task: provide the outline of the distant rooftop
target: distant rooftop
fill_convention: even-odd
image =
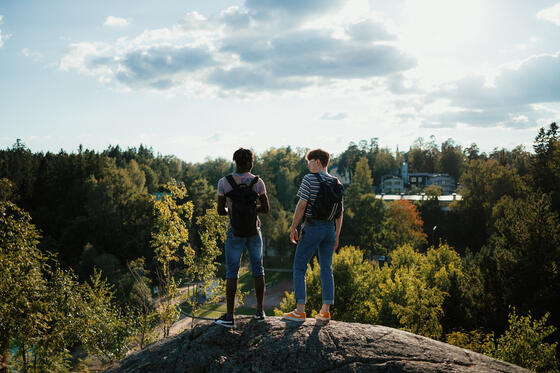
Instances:
[[[424,194],[405,195],[407,194],[377,194],[375,198],[381,199],[387,201],[401,200],[402,199],[413,201],[421,201],[429,199],[427,195],[423,193]],[[455,200],[462,200],[462,196],[458,194],[454,193],[449,195],[442,195],[438,197],[438,201],[443,202],[451,202]]]

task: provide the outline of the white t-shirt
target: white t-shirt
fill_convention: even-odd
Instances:
[[[249,185],[255,177],[251,172],[247,172],[242,174],[234,173],[232,175],[235,181],[238,185],[242,184]],[[219,180],[218,185],[218,196],[224,196],[233,189],[225,177],[224,177]],[[259,177],[259,180],[254,184],[252,188],[259,196],[267,193],[264,181]],[[226,197],[227,204],[228,210],[228,215],[231,210],[232,202],[229,198]],[[259,227],[260,225],[260,221],[257,217]],[[261,202],[257,201],[258,205]]]

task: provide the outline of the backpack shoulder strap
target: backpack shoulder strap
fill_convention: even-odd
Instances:
[[[238,184],[235,181],[232,175],[231,174],[226,176],[226,179],[230,185],[233,189],[237,189],[238,188]]]
[[[320,184],[323,180],[318,172],[313,174],[313,176],[314,174],[317,179]]]
[[[249,185],[249,188],[253,187],[258,181],[259,180],[259,176],[255,176],[252,180]]]

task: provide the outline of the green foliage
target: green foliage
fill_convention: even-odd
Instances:
[[[533,319],[530,313],[525,316],[518,315],[514,307],[510,312],[508,318],[509,327],[503,334],[496,339],[493,333],[485,333],[479,330],[468,332],[454,332],[446,335],[446,342],[464,348],[524,367],[536,372],[560,372],[559,360],[556,355],[557,342],[549,343],[545,341],[557,330],[554,326],[546,325],[549,316],[548,312],[541,319]]]
[[[441,146],[441,153],[438,160],[438,171],[448,174],[458,181],[462,175],[465,169],[466,165],[466,158],[462,151],[460,146],[456,145],[452,139],[447,139]]]
[[[184,184],[173,181],[165,185],[167,192],[160,200],[156,200],[154,204],[154,212],[156,219],[151,243],[154,248],[155,259],[161,267],[160,285],[163,292],[157,310],[162,321],[164,336],[168,336],[171,325],[178,319],[179,311],[178,305],[183,299],[179,297],[175,275],[179,276],[181,280],[198,283],[194,296],[185,299],[190,305],[194,317],[199,307],[199,290],[206,295],[213,294],[206,300],[211,301],[218,296],[223,285],[215,280],[215,273],[217,269],[215,261],[220,252],[220,243],[224,244],[227,227],[227,217],[218,216],[215,203],[205,210],[205,214],[196,218],[196,230],[201,243],[200,248],[189,244],[189,234],[188,224],[192,217],[195,207],[191,201],[186,201],[187,191]],[[177,268],[173,268],[175,263],[183,262]]]
[[[155,310],[151,293],[152,283],[149,272],[145,267],[145,262],[144,258],[139,258],[127,263],[128,272],[120,279],[118,286],[118,292],[121,296],[121,303],[126,304],[133,315],[134,323],[134,328],[137,330],[135,343],[142,349],[148,343],[152,340],[152,332],[157,322],[157,313]]]
[[[400,328],[419,334],[434,338],[440,338],[442,334],[443,303],[453,289],[454,283],[463,281],[460,256],[446,244],[435,248],[430,248],[426,255],[416,251],[409,245],[404,245],[392,252],[392,265],[379,266],[365,259],[362,251],[354,247],[345,247],[333,256],[333,272],[335,280],[335,304],[331,309],[332,317],[337,320],[377,324]],[[320,279],[320,271],[317,259],[314,259],[312,267],[306,274],[307,292],[307,310],[312,315],[320,309],[322,301]],[[275,314],[289,311],[294,304],[293,293],[286,293]]]
[[[209,185],[216,186],[220,178],[227,174],[231,173],[235,171],[233,161],[221,158],[214,159],[207,159],[203,164],[199,165],[200,176],[207,180]],[[163,180],[170,180],[168,178]]]
[[[10,202],[0,202],[0,337],[0,351],[2,358],[9,355],[5,352],[13,341],[17,352],[15,365],[26,371],[66,371],[69,367],[69,349],[80,344],[91,352],[108,359],[121,358],[126,351],[126,345],[130,330],[128,323],[120,310],[112,303],[113,294],[106,282],[100,280],[99,271],[92,280],[92,284],[79,284],[71,271],[61,269],[53,255],[42,253],[37,247],[39,236],[35,227],[31,224],[29,215]]]
[[[345,205],[349,217],[352,217],[359,205],[361,196],[368,193],[371,193],[373,189],[373,181],[370,168],[366,157],[361,157],[356,164],[356,169],[351,183],[346,192]]]
[[[527,188],[515,170],[507,166],[500,165],[498,161],[492,159],[488,160],[474,160],[470,162],[468,167],[460,181],[462,187],[460,191],[466,204],[472,207],[480,207],[488,211],[505,195],[516,197],[523,196]]]
[[[337,170],[339,174],[343,174],[347,172],[351,175],[355,174],[358,161],[362,158],[366,158],[373,177],[373,183],[377,188],[383,176],[393,173],[403,160],[402,154],[398,153],[396,159],[388,148],[380,148],[378,142],[378,138],[371,138],[368,142],[363,140],[356,144],[351,142],[348,147],[333,163],[337,166]]]
[[[285,148],[272,148],[264,152],[255,162],[254,173],[257,173],[265,181],[269,197],[274,196],[278,201],[282,209],[287,210],[292,209],[295,202],[295,197],[299,183],[303,173],[307,171],[306,167],[302,167],[302,162],[303,154],[295,152],[289,147]]]
[[[531,170],[533,184],[535,190],[539,190],[546,193],[551,193],[553,204],[555,211],[560,212],[560,135],[557,123],[551,123],[548,130],[541,128],[535,139],[535,143],[533,147],[535,152],[535,156],[530,166]]]
[[[432,173],[436,172],[440,154],[437,146],[435,142],[435,138],[432,134],[428,143],[421,137],[415,140],[407,154],[407,158],[409,165],[409,172],[425,172]]]
[[[0,201],[10,201],[14,202],[17,198],[16,189],[14,184],[10,179],[6,178],[0,178]]]
[[[193,213],[193,205],[191,201],[181,202],[186,199],[187,192],[185,184],[172,181],[165,185],[167,192],[161,199],[154,202],[154,212],[155,220],[151,243],[154,249],[155,259],[161,267],[161,273],[159,277],[160,287],[162,297],[157,308],[158,313],[161,317],[164,336],[168,336],[171,325],[179,318],[179,312],[176,304],[177,288],[175,279],[172,275],[172,264],[179,261],[179,248],[183,249],[187,266],[193,263],[195,252],[188,244],[189,234],[187,223],[191,218]]]
[[[206,214],[197,218],[196,222],[201,240],[202,246],[195,251],[190,250],[182,259],[186,267],[185,272],[188,280],[198,282],[197,291],[202,290],[206,298],[206,302],[215,302],[224,291],[224,283],[215,278],[217,268],[216,263],[216,258],[221,254],[221,246],[225,243],[228,221],[226,216],[221,216],[217,214],[216,203],[206,210]],[[200,305],[198,294],[193,297],[187,298],[187,302],[191,307],[193,318],[190,328],[194,328],[195,322],[194,318],[199,310]],[[241,300],[243,298],[239,288],[238,291]]]
[[[556,354],[557,342],[551,344],[545,342],[546,338],[556,331],[555,327],[546,325],[549,314],[545,314],[540,320],[534,320],[529,313],[526,317],[517,314],[514,308],[509,315],[509,329],[497,339],[496,348],[492,356],[499,359],[510,362],[537,372],[560,372]]]
[[[486,333],[481,330],[475,330],[469,332],[457,331],[447,334],[445,338],[446,343],[450,344],[476,352],[488,355],[491,355],[495,348],[494,333]]]
[[[539,131],[534,143],[534,155],[519,146],[511,150],[496,148],[487,155],[474,144],[463,150],[449,138],[438,147],[434,138],[417,140],[408,152],[396,152],[380,147],[376,138],[351,144],[332,163],[342,175],[347,170],[354,180],[347,192],[341,244],[359,246],[370,259],[372,254],[398,254],[407,245],[425,251],[427,237],[430,245],[448,241],[463,257],[461,276],[449,266],[438,276],[424,274],[429,255],[406,250],[412,265],[379,269],[370,265],[374,274],[365,273],[362,285],[357,282],[360,276],[338,274],[337,293],[351,294],[350,290],[339,289],[343,280],[352,289],[353,283],[374,290],[364,293],[354,291],[364,302],[353,301],[355,310],[342,310],[343,301],[338,301],[332,312],[340,311],[339,317],[397,326],[427,334],[421,327],[434,329],[433,335],[459,329],[493,331],[498,334],[507,328],[508,306],[512,305],[525,314],[530,310],[541,316],[550,311],[552,323],[558,328],[558,284],[560,189],[560,143],[555,123]],[[144,147],[123,149],[113,145],[101,153],[81,148],[75,153],[32,153],[20,140],[13,147],[0,151],[0,201],[16,202],[31,213],[34,223],[45,235],[26,238],[24,247],[38,246],[41,250],[29,250],[19,257],[1,254],[10,258],[0,276],[3,283],[17,283],[18,294],[6,290],[2,295],[12,300],[0,303],[1,319],[13,301],[30,315],[46,314],[19,324],[18,336],[9,337],[18,350],[15,366],[37,364],[53,371],[66,369],[68,343],[79,344],[79,330],[57,320],[68,314],[80,315],[78,306],[87,300],[85,290],[67,268],[73,267],[83,282],[95,274],[94,267],[114,288],[120,305],[128,305],[136,320],[129,325],[138,332],[140,346],[150,339],[150,328],[155,324],[150,289],[162,274],[163,263],[155,259],[151,233],[184,227],[188,234],[178,246],[165,248],[165,240],[159,242],[163,248],[156,255],[169,259],[169,289],[160,288],[161,302],[174,292],[171,281],[200,280],[201,272],[187,272],[186,262],[196,266],[196,256],[216,253],[215,246],[222,246],[220,228],[213,228],[212,217],[204,218],[215,202],[215,186],[219,178],[234,170],[233,162],[223,159],[209,159],[201,163],[188,164],[172,156],[155,155],[152,149]],[[256,157],[255,172],[266,182],[271,208],[270,213],[261,217],[265,248],[275,248],[284,263],[290,262],[294,247],[286,240],[298,185],[307,171],[303,150],[287,148],[269,149]],[[440,192],[426,188],[429,199],[415,209],[381,202],[371,193],[384,175],[394,174],[403,159],[409,160],[410,171],[446,172],[460,180],[463,200],[454,203],[444,212],[434,198]],[[186,224],[164,227],[153,213],[155,203],[149,194],[165,191],[163,183],[172,178],[185,181],[189,194],[175,200],[180,205],[192,201],[192,215],[179,217]],[[57,249],[60,267],[46,250]],[[31,273],[31,277],[15,280],[18,273]],[[119,347],[114,347],[110,356],[118,356]],[[219,289],[220,285],[210,281],[209,288]],[[141,257],[147,258],[142,265],[134,262]],[[340,263],[359,263],[348,258]],[[134,271],[127,269],[126,262],[134,266]],[[316,292],[319,283],[310,281]],[[22,312],[8,318],[23,317]],[[177,295],[175,304],[183,300]],[[178,309],[170,303],[170,311]],[[485,343],[481,333],[479,344]]]
[[[502,165],[495,159],[478,158],[470,161],[460,180],[460,186],[458,193],[462,195],[462,200],[453,206],[453,211],[447,220],[448,241],[464,250],[468,248],[474,252],[478,252],[487,241],[491,233],[493,224],[492,209],[504,195],[514,198],[523,198],[528,192],[527,186],[524,179],[510,165]],[[441,227],[442,231],[446,231],[445,227]]]
[[[443,315],[443,303],[449,291],[450,277],[460,275],[460,258],[452,249],[445,245],[430,249],[426,255],[416,252],[410,245],[403,245],[393,252],[391,266],[384,268],[388,275],[379,284],[379,295],[373,306],[372,310],[380,315],[384,325],[399,327],[412,332],[433,338],[439,338],[442,332],[441,319]]]
[[[380,255],[385,254],[389,251],[381,244],[383,238],[382,234],[385,218],[385,205],[382,200],[376,198],[373,193],[362,194],[359,202],[354,211],[354,215],[348,223],[350,226],[348,230],[352,236],[345,235],[345,239],[354,241],[358,247],[362,248],[367,255],[377,254]]]
[[[376,200],[373,191],[373,181],[367,158],[363,156],[356,162],[355,171],[352,182],[346,191],[344,202],[344,222],[345,227],[341,234],[341,243],[359,245],[363,248],[367,248],[369,253],[377,252],[375,245],[378,240],[378,234],[381,221],[383,217],[383,207],[381,202]]]
[[[293,247],[286,238],[289,234],[289,229],[291,222],[291,211],[295,207],[297,188],[307,170],[302,151],[293,151],[290,147],[277,149],[273,148],[266,151],[260,156],[256,158],[253,173],[258,174],[266,184],[270,208],[269,213],[259,216],[262,223],[261,227],[266,251],[270,248],[286,256],[288,260],[293,252]]]
[[[424,193],[425,193],[427,198],[430,199],[436,199],[443,194],[443,188],[440,186],[434,185],[430,185],[424,189]]]
[[[423,231],[423,222],[419,213],[415,206],[409,200],[399,200],[387,203],[387,207],[385,213],[385,220],[382,228],[380,245],[386,250],[385,253],[389,253],[397,247],[405,244],[409,244],[416,249],[420,248],[427,244],[427,236]]]
[[[389,175],[394,173],[396,169],[400,166],[402,159],[396,159],[390,150],[386,148],[379,149],[378,148],[376,152],[374,147],[374,151],[368,154],[368,159],[371,167],[374,185],[378,187],[379,186],[383,176]]]
[[[358,322],[361,314],[359,305],[362,300],[366,299],[369,292],[367,279],[373,276],[373,267],[370,262],[364,259],[364,255],[362,251],[354,247],[344,247],[333,255],[333,273],[335,280],[335,302],[336,306],[332,308],[331,312],[334,319],[348,321]],[[311,270],[306,275],[308,308],[312,310],[312,315],[320,310],[322,303],[320,273],[320,268],[318,264],[317,258],[314,258]]]
[[[204,215],[205,211],[211,208],[216,199],[216,189],[212,185],[208,184],[207,180],[202,178],[197,178],[192,184],[189,189],[189,195],[194,207],[193,216],[200,216]]]
[[[83,300],[79,305],[78,309],[82,329],[79,334],[79,339],[87,351],[96,355],[107,361],[112,361],[116,359],[122,359],[128,350],[128,339],[135,331],[129,327],[132,323],[133,317],[128,311],[123,311],[113,304],[114,293],[111,286],[106,281],[101,279],[101,273],[96,270],[89,282],[84,284],[80,287],[80,292]]]
[[[274,312],[273,310],[275,316],[280,316],[280,318],[283,314],[283,313],[292,311],[296,306],[294,292],[290,292],[286,291],[285,290],[284,295],[279,304],[278,307],[274,308]]]
[[[364,260],[363,251],[353,247],[343,247],[333,255],[333,273],[335,280],[335,306],[330,310],[334,319],[346,321],[363,322],[363,307],[359,306],[369,297],[370,291],[368,284],[366,280],[373,277],[374,269],[370,262]],[[312,268],[306,272],[307,295],[307,306],[308,312],[312,315],[320,309],[322,302],[320,276],[320,271],[317,259],[314,259]],[[295,305],[294,294],[286,292],[283,298],[275,312],[276,315],[291,311]]]
[[[280,203],[274,195],[268,195],[270,208],[269,213],[258,216],[262,223],[261,228],[265,245],[265,254],[267,249],[271,248],[284,255],[287,259],[291,258],[291,254],[294,252],[294,248],[286,238],[289,237],[291,218],[286,210],[282,207]]]
[[[527,312],[540,304],[543,311],[559,312],[560,308],[554,300],[560,296],[560,291],[556,285],[560,282],[559,268],[560,264],[560,220],[557,213],[552,210],[551,201],[548,195],[531,194],[525,199],[502,198],[494,208],[495,230],[488,243],[477,256],[477,265],[481,270],[485,280],[484,284],[486,296],[497,311],[497,319],[487,321],[493,326],[503,323],[509,305],[515,306],[523,312]]]

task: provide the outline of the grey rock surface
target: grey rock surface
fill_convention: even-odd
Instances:
[[[474,352],[389,327],[332,321],[326,325],[309,318],[301,324],[272,317],[263,322],[257,322],[248,317],[236,317],[236,328],[228,329],[207,321],[199,323],[192,332],[188,331],[159,341],[115,364],[106,371],[110,373],[125,372],[509,372],[529,372],[524,369]]]

